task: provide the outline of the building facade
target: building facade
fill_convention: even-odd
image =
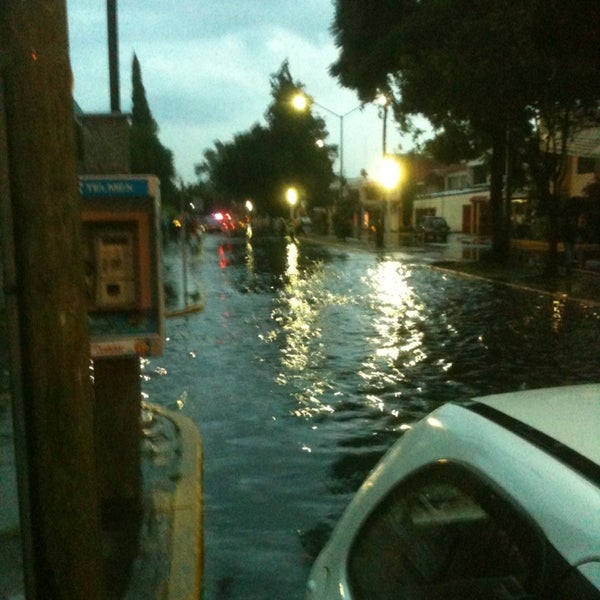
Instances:
[[[452,231],[479,236],[491,235],[489,170],[482,159],[449,166],[434,166],[418,184],[418,192],[413,204],[413,223],[417,224],[423,216],[432,215],[444,217]],[[581,222],[587,221],[593,232],[589,234],[600,242],[600,203],[586,193],[586,188],[600,177],[600,128],[591,128],[576,134],[570,143],[562,174],[555,193],[575,212],[580,214]],[[511,193],[511,216],[514,237],[535,235],[535,228],[530,227],[536,218],[527,190],[518,190]]]

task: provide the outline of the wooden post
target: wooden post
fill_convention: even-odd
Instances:
[[[19,330],[22,401],[18,408],[24,419],[14,419],[26,429],[16,439],[24,439],[29,485],[30,509],[21,519],[29,523],[33,538],[32,577],[26,597],[99,599],[103,597],[102,555],[93,434],[93,417],[88,334],[81,249],[75,142],[65,0],[3,0],[0,6],[0,39],[8,54],[3,74],[8,149],[9,184],[14,228],[16,279],[14,293],[19,310]]]
[[[106,518],[112,521],[122,513],[125,519],[131,520],[140,509],[141,503],[141,464],[140,449],[141,427],[141,386],[138,356],[125,356],[122,357],[94,359],[95,423],[96,449],[101,506]]]

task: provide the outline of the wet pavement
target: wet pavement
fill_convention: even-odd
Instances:
[[[191,418],[202,432],[205,449],[205,570],[203,597],[209,600],[283,598],[302,598],[308,568],[331,528],[367,472],[408,425],[446,400],[461,401],[483,393],[598,380],[600,312],[597,303],[572,301],[566,293],[578,297],[598,288],[592,275],[571,279],[569,290],[542,282],[530,269],[521,273],[518,287],[507,287],[475,278],[454,276],[455,262],[478,254],[485,246],[454,235],[450,244],[381,252],[359,241],[301,239],[298,245],[282,241],[249,240],[212,235],[205,238],[202,251],[187,257],[188,302],[202,301],[205,309],[168,320],[165,356],[142,361],[143,399]],[[1,491],[0,565],[12,564],[12,569],[0,569],[0,599],[19,597],[18,567],[13,558],[19,545],[13,498],[10,417],[6,384],[0,396],[0,447]],[[165,513],[150,510],[141,530],[141,550],[132,565],[128,598],[159,597],[164,591],[171,529]],[[144,485],[159,487],[157,497],[170,496],[177,467],[177,443],[169,423],[144,411]],[[172,291],[170,309],[182,307],[181,260],[174,247],[166,253],[166,284]]]
[[[302,598],[309,566],[332,527],[365,475],[402,432],[403,428],[445,401],[463,401],[477,394],[598,380],[600,314],[597,306],[579,303],[544,289],[521,289],[460,276],[432,265],[461,258],[464,242],[379,252],[359,242],[301,239],[298,245],[283,240],[239,239],[207,235],[202,253],[189,261],[190,286],[197,285],[205,303],[204,313],[169,322],[165,356],[146,362],[144,390],[152,402],[177,397],[168,404],[192,419],[202,431],[205,453],[205,570],[203,597],[212,600],[229,599]],[[468,244],[470,253],[479,245]]]

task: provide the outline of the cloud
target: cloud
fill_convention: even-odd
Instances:
[[[131,107],[131,62],[134,51],[139,58],[149,106],[159,126],[161,142],[174,152],[177,170],[188,181],[194,180],[193,164],[202,160],[203,152],[217,140],[228,141],[237,133],[247,130],[257,122],[264,122],[264,114],[271,101],[270,76],[278,70],[285,59],[289,59],[291,73],[319,103],[338,115],[347,113],[358,105],[356,94],[339,86],[328,74],[328,67],[338,56],[329,30],[333,15],[332,0],[146,0],[142,3],[132,0],[121,0],[118,4],[120,81],[122,111],[127,112]],[[108,62],[105,3],[98,0],[68,0],[71,58],[75,81],[75,98],[84,110],[90,112],[108,112],[109,106]],[[354,176],[380,144],[381,125],[373,108],[363,114],[358,111],[344,119],[345,171]],[[326,120],[332,143],[339,142],[339,117],[315,108]]]

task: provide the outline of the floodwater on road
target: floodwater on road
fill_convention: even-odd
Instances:
[[[345,506],[372,466],[409,425],[446,400],[463,401],[482,394],[599,380],[600,356],[600,310],[549,296],[449,275],[431,268],[417,256],[325,247],[303,239],[296,245],[283,239],[235,238],[205,236],[201,252],[188,258],[188,285],[203,296],[205,311],[169,320],[164,356],[143,361],[143,391],[149,401],[180,411],[198,424],[204,443],[204,532],[205,554],[203,596],[206,600],[301,599],[310,565]],[[181,284],[177,256],[167,254],[166,282],[173,288]]]

